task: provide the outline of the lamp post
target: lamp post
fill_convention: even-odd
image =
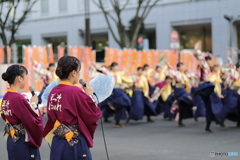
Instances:
[[[90,25],[90,0],[85,0],[85,33],[86,31],[85,36],[85,45],[87,46],[91,46],[91,40]]]
[[[224,17],[229,23],[229,45],[231,58],[233,55],[232,55],[233,41],[233,23],[238,19],[233,17],[234,16],[224,15]]]

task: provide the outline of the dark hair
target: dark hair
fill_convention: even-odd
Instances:
[[[6,72],[2,74],[2,78],[3,80],[8,82],[10,85],[14,83],[16,77],[19,76],[23,77],[24,72],[25,73],[28,74],[28,72],[26,68],[24,66],[15,64],[16,65],[10,65],[12,66],[8,67]]]
[[[143,67],[139,67],[138,66],[137,71],[141,70],[145,70],[144,69]]]
[[[206,56],[205,58],[206,62],[207,60],[211,60],[213,59],[209,56]]]
[[[211,67],[210,68],[211,72],[213,72],[214,68],[219,67],[219,66],[220,65],[216,64]]]
[[[110,66],[109,67],[111,71],[113,67],[118,66],[118,63],[116,62],[112,62]]]
[[[179,68],[181,66],[185,64],[181,62],[180,62],[178,63],[177,64],[177,68]]]
[[[240,66],[240,64],[237,64],[236,67],[237,70]]]
[[[55,72],[58,77],[62,80],[62,79],[66,79],[70,76],[69,75],[73,70],[78,71],[81,69],[81,63],[76,57],[70,56],[63,56],[65,57],[60,58],[58,62],[57,67]]]
[[[161,68],[161,66],[156,66],[155,69],[156,70],[159,68]]]
[[[150,66],[148,64],[144,64],[143,66],[143,70],[147,69],[145,68]]]
[[[168,76],[167,77],[166,75],[165,80],[171,79],[172,81],[172,77]]]
[[[49,63],[47,70],[48,68],[48,71],[50,67],[55,66],[55,63]]]

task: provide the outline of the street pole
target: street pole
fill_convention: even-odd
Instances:
[[[85,46],[91,46],[91,40],[90,25],[90,0],[85,0]]]

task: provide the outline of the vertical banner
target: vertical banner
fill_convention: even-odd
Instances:
[[[117,60],[117,50],[115,49],[110,48],[106,48],[105,53],[105,65],[108,66],[113,62],[116,62]]]
[[[117,59],[115,59],[117,60],[113,62],[117,62],[119,66],[119,69],[122,70],[123,68],[123,55],[124,57],[123,52],[124,54],[123,50],[115,50],[115,55]]]
[[[79,59],[80,61],[81,57],[81,48],[80,47],[76,47],[70,46],[69,50],[70,52],[69,51],[69,56],[73,56]]]
[[[136,50],[132,49],[125,49],[123,52],[124,57],[123,62],[123,70],[128,73],[131,74],[133,73],[134,69],[132,66],[133,66],[134,62],[134,51]]]
[[[32,56],[34,60],[35,60],[39,63],[42,64],[42,65],[46,70],[48,66],[48,58],[47,51],[46,47],[40,46],[36,46],[38,47],[34,47],[34,49],[35,51],[33,56]],[[42,90],[43,82],[41,79],[37,78],[35,82],[36,82],[36,91],[40,91]]]
[[[144,57],[143,52],[139,51],[135,51],[134,54],[134,63],[133,67],[134,69],[134,73],[135,73],[138,67],[143,66],[144,62],[143,57],[143,55]]]
[[[24,89],[25,92],[29,92],[28,87],[28,86],[32,86],[32,63],[31,59],[33,55],[34,51],[33,47],[25,46],[23,46],[24,56],[24,60],[23,58],[24,62],[24,66],[28,69],[28,82],[25,88]]]
[[[51,44],[49,44],[48,47],[48,57],[49,63],[54,63],[54,56],[53,49]]]
[[[62,57],[64,56],[65,51],[65,47],[58,46],[58,60]]]
[[[8,45],[7,50],[7,61],[8,65],[10,65],[12,57],[12,54],[11,49]]]
[[[157,50],[153,50],[152,52],[153,56],[153,62],[155,66],[158,65],[159,65],[161,59],[162,53],[162,52]]]
[[[90,81],[90,78],[88,74],[89,68],[92,62],[93,63],[95,59],[94,56],[95,58],[95,54],[90,47],[84,47],[83,50],[83,67],[84,71],[83,72],[85,81],[88,81],[86,82]]]
[[[149,65],[151,69],[152,68],[156,65],[154,62],[154,52],[151,50],[147,50],[146,52],[145,50],[143,54],[146,55],[144,57],[146,58],[144,58],[146,61],[144,63]]]
[[[193,52],[189,51],[181,51],[180,56],[180,62],[184,63],[186,67],[186,70],[189,71],[193,72],[197,72],[197,70],[198,62],[196,58],[194,57]]]
[[[176,64],[178,63],[178,58],[179,60],[178,53],[177,55],[176,51],[172,50],[164,50],[164,60],[169,62],[172,67],[176,68]]]
[[[0,47],[0,64],[3,64],[4,62],[4,47]]]

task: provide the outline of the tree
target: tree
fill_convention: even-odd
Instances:
[[[4,46],[4,54],[5,54],[4,58],[5,64],[7,61],[7,47],[12,45],[15,41],[15,35],[17,32],[20,26],[25,20],[26,19],[28,14],[31,12],[32,8],[34,5],[38,0],[0,0],[0,26],[1,30],[0,35],[2,42]],[[19,4],[21,3],[25,3],[25,5],[23,9]],[[7,36],[7,32],[10,32],[10,36],[8,39]],[[21,9],[22,13],[20,15],[20,9]]]
[[[112,15],[106,8],[103,4],[103,0],[93,0],[94,4],[98,6],[101,10],[103,13],[109,29],[114,39],[118,44],[118,45],[122,48],[126,47],[135,48],[137,36],[141,27],[151,10],[160,0],[137,0],[137,6],[135,12],[134,18],[132,20],[131,31],[129,35],[128,37],[127,35],[127,27],[123,24],[121,16],[122,10],[123,12],[128,5],[131,0],[125,0],[125,2],[120,4],[120,0],[110,0],[110,2],[113,8],[115,15]],[[117,33],[112,29],[116,27],[117,26],[118,33],[117,31]],[[111,19],[113,21],[115,25],[112,25],[110,22]],[[127,39],[129,43],[127,45]],[[130,37],[129,39],[127,38]]]

